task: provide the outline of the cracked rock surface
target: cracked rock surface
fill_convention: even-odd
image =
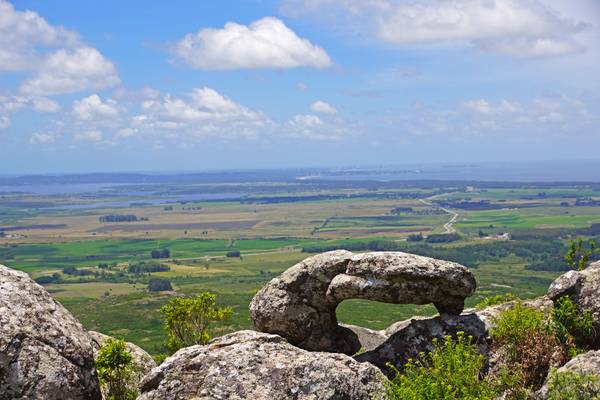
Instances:
[[[0,265],[0,399],[41,399],[48,400],[71,399],[97,399],[101,398],[90,339],[83,327],[62,305],[55,301],[45,289],[30,279],[27,274]]]
[[[141,394],[138,400],[187,399],[209,400],[216,399],[321,400],[370,400],[384,395],[383,376],[377,368],[368,363],[360,363],[343,354],[311,352],[293,346],[280,336],[251,331],[239,331],[213,340],[208,345],[197,345],[181,349],[149,373],[141,383]]]

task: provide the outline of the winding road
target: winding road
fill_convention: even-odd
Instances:
[[[456,229],[453,226],[457,221],[459,214],[453,211],[438,205],[429,201],[437,196],[432,196],[426,200],[424,199],[420,199],[420,202],[431,207],[437,208],[444,211],[448,214],[452,215],[451,219],[443,225],[446,234],[456,233]]]

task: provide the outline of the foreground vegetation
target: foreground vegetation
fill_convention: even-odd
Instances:
[[[509,400],[525,400],[533,398],[534,393],[548,381],[548,398],[565,400],[594,399],[600,395],[600,375],[584,375],[572,372],[557,372],[553,366],[561,366],[573,357],[590,349],[589,344],[585,340],[577,342],[575,337],[592,337],[593,331],[590,310],[578,310],[570,298],[566,296],[558,301],[550,315],[545,315],[543,311],[524,305],[520,299],[508,298],[513,304],[494,319],[495,327],[491,330],[492,344],[490,352],[495,355],[494,366],[489,369],[485,363],[485,356],[480,353],[472,337],[467,337],[460,331],[455,337],[446,336],[442,342],[435,341],[435,350],[430,353],[420,353],[418,360],[409,360],[402,372],[392,367],[393,377],[388,386],[388,394],[391,399],[405,399],[456,400],[463,399],[482,400],[502,398]]]

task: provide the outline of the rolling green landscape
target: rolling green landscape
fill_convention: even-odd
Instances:
[[[233,307],[233,316],[213,335],[250,327],[248,304],[255,293],[269,280],[297,262],[315,253],[342,248],[354,251],[388,250],[409,252],[458,262],[472,269],[478,280],[477,293],[466,302],[471,307],[486,297],[510,292],[526,299],[544,294],[552,280],[567,268],[563,258],[570,240],[579,237],[589,239],[600,235],[600,185],[578,184],[459,182],[296,181],[285,181],[222,182],[216,179],[200,184],[186,182],[116,185],[91,192],[38,194],[16,189],[0,195],[0,263],[27,272],[80,319],[86,328],[130,340],[155,355],[166,351],[163,318],[159,310],[173,295],[192,295],[206,290],[218,294],[218,303]],[[338,320],[379,330],[413,315],[430,315],[436,311],[432,306],[396,305],[349,299],[338,307]],[[166,279],[173,290],[149,291],[150,279]],[[201,199],[200,193],[217,194],[208,200]],[[187,199],[172,197],[174,193],[189,195]]]

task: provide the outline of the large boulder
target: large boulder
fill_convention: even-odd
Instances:
[[[38,399],[51,400],[74,399],[100,399],[101,397],[90,338],[82,326],[62,305],[55,301],[45,289],[36,283],[26,274],[0,265],[0,399]]]
[[[600,261],[592,264],[582,271],[570,271],[562,275],[551,284],[548,290],[548,297],[554,301],[564,296],[570,296],[581,311],[586,310],[591,311],[594,330],[592,337],[577,337],[577,342],[595,349],[600,349]]]
[[[148,353],[138,346],[127,341],[125,347],[128,353],[132,355],[135,366],[134,382],[132,383],[137,387],[144,376],[157,366],[156,362],[154,360]],[[97,358],[99,349],[112,337],[95,331],[89,331],[88,333],[92,341],[94,359]]]
[[[465,267],[458,264],[400,252],[379,252],[356,254],[346,251],[334,251],[310,257],[293,266],[271,281],[252,299],[250,310],[255,329],[268,333],[279,334],[295,345],[308,350],[338,352],[353,355],[361,346],[356,334],[351,330],[338,324],[335,311],[338,304],[347,299],[357,298],[399,304],[424,304],[433,303],[441,314],[460,314],[464,306],[464,299],[474,292],[476,284],[473,274]]]
[[[595,396],[600,396],[600,351],[590,351],[577,356],[561,367],[556,370],[557,374],[568,372],[575,373],[582,375],[593,375],[597,378],[593,388],[588,388]],[[548,393],[552,381],[556,375],[550,374],[546,382],[536,394],[536,400],[546,400],[548,397]],[[583,390],[583,387],[578,389]],[[592,397],[595,399],[598,397]]]
[[[291,345],[280,336],[250,331],[239,331],[213,340],[207,345],[197,345],[181,349],[148,374],[142,382],[139,400],[186,399],[262,399],[277,400],[292,399],[303,400],[337,399],[370,400],[376,398],[384,399],[384,377],[378,369],[368,363],[360,363],[343,354],[309,352]]]

